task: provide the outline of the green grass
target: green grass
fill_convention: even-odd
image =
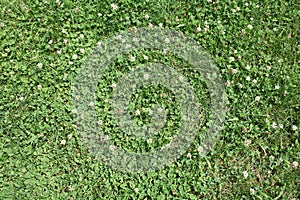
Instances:
[[[300,5],[297,0],[243,1],[222,0],[217,3],[202,1],[148,0],[144,1],[122,0],[117,2],[84,0],[80,1],[61,0],[60,4],[51,0],[46,1],[30,0],[0,0],[0,7],[0,62],[0,199],[300,199],[300,167],[295,166],[300,160],[299,128],[300,81],[300,51],[299,38]],[[182,32],[187,36],[199,42],[212,56],[224,79],[228,100],[226,120],[216,146],[204,157],[200,157],[197,149],[206,130],[202,127],[199,133],[199,137],[179,159],[163,169],[147,173],[123,173],[106,166],[95,158],[82,143],[74,125],[72,111],[72,85],[80,67],[96,46],[98,42],[134,27],[145,27],[150,23],[156,26],[163,22],[163,27]],[[161,135],[154,138],[151,144],[141,140],[131,139],[118,130],[109,115],[109,107],[104,100],[110,97],[112,91],[111,84],[137,64],[157,60],[182,72],[195,89],[202,107],[201,113],[206,121],[209,114],[209,103],[205,86],[199,79],[199,74],[181,69],[187,63],[171,55],[165,57],[159,52],[154,51],[132,52],[137,59],[133,64],[126,54],[111,65],[111,69],[98,84],[96,108],[105,130],[115,144],[130,151],[139,152],[152,150],[166,144],[180,124],[179,108],[172,100],[172,93],[162,87],[146,88],[137,92],[133,100],[132,112],[157,101],[168,110],[171,119]],[[147,123],[147,116],[143,113],[138,117],[133,118],[139,123]],[[118,5],[118,10],[113,10],[111,3]],[[143,53],[149,57],[148,61],[143,60]],[[165,98],[159,97],[161,92],[166,94]],[[44,64],[40,69],[38,63]],[[75,60],[74,54],[79,56]],[[246,170],[248,177],[244,177]]]

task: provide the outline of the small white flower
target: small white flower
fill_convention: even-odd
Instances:
[[[51,40],[47,43],[50,44],[54,43],[53,42],[53,40]]]
[[[183,76],[179,76],[179,81],[183,81],[184,79],[184,77]]]
[[[276,122],[272,122],[271,127],[271,128],[276,129],[278,127]]]
[[[296,131],[298,127],[296,125],[292,125],[292,130],[295,131]]]
[[[137,109],[135,113],[136,116],[140,116],[140,110]]]
[[[247,171],[243,171],[243,176],[246,180],[248,177],[248,172]]]
[[[254,195],[255,191],[253,188],[250,188],[250,195]]]
[[[253,27],[250,23],[247,27],[249,29],[253,29]]]
[[[150,108],[149,113],[150,117],[153,113],[153,112]]]
[[[149,74],[144,74],[144,76],[143,76],[145,80],[148,80],[149,78]]]
[[[231,72],[232,74],[236,74],[237,73],[237,69],[233,69],[232,67]]]
[[[131,62],[134,62],[135,61],[135,57],[131,55],[129,59],[130,59]]]
[[[253,21],[253,18],[251,16],[250,20]]]
[[[119,7],[115,4],[111,4],[111,8],[112,6],[113,10],[117,10],[118,8]]]
[[[159,27],[163,27],[163,23],[159,23]]]
[[[277,90],[281,87],[277,85],[275,87],[276,91]]]
[[[101,126],[103,124],[102,120],[98,120],[97,123],[97,124]]]
[[[211,0],[207,0],[208,3],[211,3],[213,1]]]
[[[148,60],[148,56],[144,55],[143,54],[143,58],[146,60]]]
[[[170,39],[168,38],[166,38],[165,41],[165,43],[170,43]]]
[[[80,51],[80,53],[84,54],[85,53],[85,49],[81,48]]]
[[[63,42],[65,45],[68,43],[68,40],[64,39]]]
[[[69,61],[69,64],[72,65],[74,63],[71,61]]]
[[[255,101],[260,101],[260,96],[256,96],[255,99]]]
[[[282,129],[283,129],[283,124],[279,124],[279,128]]]
[[[201,27],[197,27],[197,32],[201,32],[202,28],[201,30]]]
[[[100,17],[102,16],[102,13],[100,13],[96,14]]]
[[[250,76],[247,76],[246,79],[246,81],[250,81],[251,80]]]
[[[72,134],[68,134],[67,137],[69,139],[73,138],[72,137]]]
[[[149,23],[148,26],[150,28],[154,27],[153,26],[152,23]]]
[[[98,48],[102,47],[101,46],[101,42],[100,41],[98,42],[97,43]]]
[[[39,91],[40,90],[42,89],[42,85],[38,85],[37,87]]]
[[[244,144],[246,147],[250,145],[251,144],[251,140],[248,139],[244,141]]]
[[[24,97],[22,96],[18,98],[20,99],[18,100],[23,101],[24,99]]]
[[[57,54],[59,55],[63,52],[61,50],[57,50]]]
[[[72,59],[76,60],[78,57],[75,53],[72,57]]]
[[[225,84],[227,87],[230,86],[231,83],[230,80],[227,80]]]
[[[187,155],[187,158],[191,158],[192,156],[189,152]]]
[[[149,19],[149,15],[147,13],[145,16],[145,19]]]
[[[255,84],[257,84],[257,80],[255,79],[254,78],[252,82]]]
[[[295,169],[296,168],[299,166],[299,163],[295,161],[292,163],[292,165]]]
[[[62,140],[60,143],[61,145],[65,145],[66,144],[66,140]]]
[[[114,83],[110,86],[113,88],[116,88],[117,85]]]
[[[138,41],[139,43],[139,39],[137,38],[133,38],[132,41],[137,43]]]
[[[239,7],[237,7],[236,10],[239,11],[242,9]]]
[[[39,67],[40,69],[44,66],[43,65],[42,63],[38,63],[37,67],[38,65],[38,69]]]
[[[72,111],[72,113],[77,113],[77,109],[75,108],[73,108]]]
[[[272,155],[268,158],[270,158],[270,160],[274,160],[276,158]]]
[[[205,150],[204,149],[202,146],[199,146],[197,149],[198,152],[201,153]]]
[[[133,190],[137,193],[140,191],[138,190],[140,189],[136,188]]]
[[[90,102],[89,105],[89,106],[93,107],[94,106],[94,102]]]
[[[161,112],[162,114],[163,110],[162,108],[158,108],[157,110],[160,114]]]
[[[153,142],[152,138],[148,138],[150,139],[147,139],[147,143],[150,144]]]
[[[231,62],[235,61],[235,58],[233,57],[229,57],[229,61]]]

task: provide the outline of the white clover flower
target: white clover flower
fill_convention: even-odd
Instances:
[[[231,68],[231,72],[232,74],[236,74],[237,73],[237,69],[235,69]]]
[[[257,84],[257,80],[255,79],[254,78],[252,82],[255,84]]]
[[[150,139],[147,139],[147,143],[150,144],[153,142],[152,138],[148,138]]]
[[[138,190],[140,189],[136,188],[133,190],[137,193],[140,191]]]
[[[149,15],[147,13],[145,16],[145,19],[149,19]]]
[[[143,58],[146,60],[148,60],[148,56],[144,55],[143,54]]]
[[[246,147],[250,145],[251,144],[251,140],[248,139],[244,141],[244,144]]]
[[[189,152],[187,155],[187,158],[191,158],[192,156]]]
[[[252,28],[253,30],[253,26],[250,24],[246,27],[251,30]]]
[[[20,99],[18,100],[23,101],[24,99],[24,97],[22,96],[18,98]]]
[[[117,10],[118,8],[119,7],[115,4],[111,4],[111,8],[112,6],[113,10]]]
[[[275,88],[276,90],[280,89],[280,86],[276,85]]]
[[[135,113],[136,116],[140,116],[140,110],[137,109]]]
[[[76,60],[78,57],[75,53],[72,57],[72,59]]]
[[[227,80],[225,84],[227,87],[230,86],[231,83],[230,80]]]
[[[233,57],[229,57],[229,61],[231,62],[235,61],[235,58]]]
[[[248,177],[248,172],[247,171],[243,171],[243,176],[246,180]]]
[[[239,7],[237,7],[236,10],[239,11],[242,9]]]
[[[271,128],[276,129],[278,127],[276,122],[272,122],[271,127]]]
[[[94,107],[94,102],[90,102],[89,105],[89,106]]]
[[[149,74],[144,74],[144,76],[143,76],[145,80],[148,80],[149,78]]]
[[[197,32],[201,32],[202,28],[201,30],[201,27],[197,27]]]
[[[37,87],[39,91],[40,90],[42,89],[42,85],[38,85]]]
[[[69,64],[72,65],[74,63],[71,61],[69,61]]]
[[[72,113],[77,113],[77,109],[75,108],[73,108],[72,111]]]
[[[61,50],[57,50],[57,54],[60,55],[61,55],[62,51]]]
[[[157,110],[160,114],[161,112],[162,114],[163,110],[162,108],[158,108]]]
[[[163,23],[159,23],[159,27],[163,27]]]
[[[63,139],[60,143],[61,145],[65,145],[66,144],[66,140]]]
[[[131,62],[134,62],[135,61],[135,57],[131,55],[129,58]]]
[[[42,63],[38,63],[37,65],[39,69],[40,67],[40,70],[43,66],[43,64]]]
[[[152,23],[149,23],[148,26],[150,28],[154,27],[153,26]]]
[[[149,113],[150,117],[153,113],[153,112],[150,108]]]
[[[81,48],[80,51],[80,53],[84,54],[85,53],[85,49]]]
[[[101,126],[103,124],[102,120],[98,120],[97,123],[97,124]]]
[[[116,88],[117,85],[114,83],[110,86],[113,88]]]
[[[256,96],[255,99],[255,101],[260,101],[260,96]]]
[[[101,42],[100,41],[98,42],[97,43],[98,48],[102,47],[101,46]]]
[[[184,77],[183,76],[179,76],[179,81],[183,81],[184,79]]]
[[[295,169],[296,168],[299,166],[299,163],[295,161],[292,163],[292,165]]]
[[[197,149],[198,152],[200,153],[204,152],[204,148],[201,146],[200,145]]]
[[[250,188],[250,195],[254,195],[255,191],[253,188]]]
[[[165,43],[170,43],[170,39],[168,38],[166,38],[165,41]]]
[[[100,17],[102,16],[102,13],[100,13],[96,14]]]
[[[250,81],[251,80],[250,76],[247,76],[246,79],[246,81]]]
[[[64,39],[63,42],[65,45],[68,43],[68,40]]]
[[[296,125],[292,125],[292,130],[295,131],[296,131],[298,127]]]

